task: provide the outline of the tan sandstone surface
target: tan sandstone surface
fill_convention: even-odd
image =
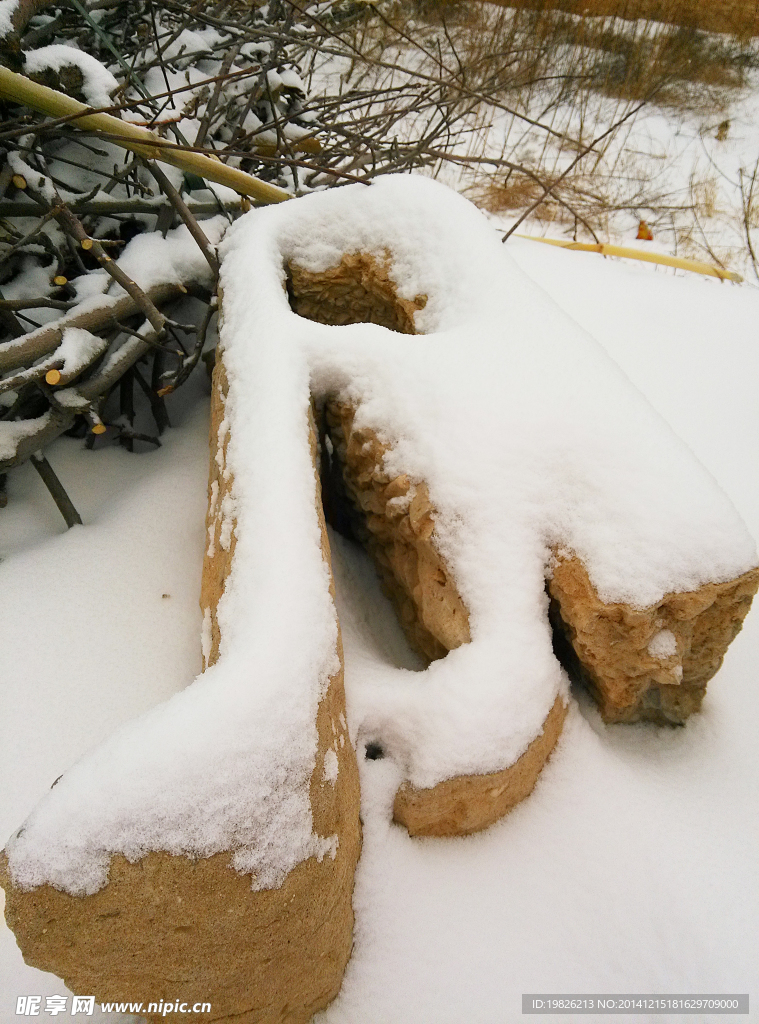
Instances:
[[[336,472],[330,473],[326,496],[349,521],[349,530],[365,545],[377,567],[384,589],[394,604],[409,643],[430,662],[470,641],[469,616],[450,571],[434,542],[434,511],[425,482],[414,483],[405,475],[390,477],[382,465],[389,446],[370,430],[354,427],[355,407],[334,400],[326,402],[324,427],[334,452]],[[532,791],[539,774],[560,735],[566,711],[562,698],[557,697],[538,734],[516,762],[498,773],[452,777],[430,788],[415,788],[407,782],[400,787],[394,802],[394,819],[406,826],[411,835],[449,836],[467,834],[488,827]],[[389,260],[380,261],[367,254],[346,254],[338,265],[320,274],[292,265],[288,268],[291,303],[297,313],[319,322],[336,325],[357,322],[373,322],[404,334],[415,334],[413,314],[426,305],[426,295],[401,300],[389,275]]]
[[[515,763],[500,772],[476,775],[462,775],[444,781],[428,789],[419,789],[405,783],[399,788],[394,801],[394,820],[405,825],[412,836],[445,836],[464,835],[479,831],[494,823],[532,792],[541,771],[557,742],[565,720],[567,707],[561,696],[557,697],[539,732]]]
[[[413,300],[400,298],[390,276],[391,258],[388,252],[381,261],[370,253],[345,253],[339,264],[320,273],[313,273],[294,263],[288,265],[288,289],[292,307],[298,315],[325,324],[337,326],[352,323],[376,323],[403,334],[415,334],[414,314],[427,304],[427,295],[416,295]]]
[[[213,1003],[212,1014],[183,1017],[190,1020],[237,1020],[243,1024],[303,1024],[337,993],[351,949],[353,875],[360,848],[358,776],[352,747],[345,731],[342,670],[333,677],[317,714],[318,750],[310,788],[315,833],[340,835],[337,856],[301,862],[276,890],[252,891],[250,876],[237,874],[230,865],[231,851],[196,860],[155,851],[135,864],[114,855],[107,886],[92,896],[74,898],[47,885],[25,892],[12,886],[3,857],[0,872],[7,894],[6,915],[29,964],[58,973],[74,991],[108,1001]],[[759,568],[727,583],[709,584],[692,593],[667,595],[656,607],[644,609],[601,602],[580,560],[559,555],[547,572],[553,623],[608,721],[680,722],[700,706],[706,683],[718,668],[728,644],[737,633],[759,583]],[[371,554],[411,643],[430,661],[470,641],[469,616],[450,570],[435,545],[435,511],[425,482],[387,474],[383,462],[389,446],[372,431],[354,428],[355,407],[332,399],[322,413],[324,501],[340,507]],[[560,734],[566,709],[558,697],[535,737],[517,762],[496,773],[453,777],[425,790],[404,784],[395,796],[394,815],[414,835],[462,835],[488,826],[531,791]],[[372,322],[413,335],[415,312],[425,307],[426,296],[400,299],[390,275],[390,261],[357,252],[319,275],[290,265],[288,287],[293,308],[302,316],[328,324]],[[218,659],[220,638],[215,611],[234,558],[235,534],[230,514],[233,477],[226,470],[228,436],[222,428],[227,382],[221,359],[214,374],[208,520],[210,547],[203,569],[201,606],[210,619],[205,639],[204,668]],[[337,732],[344,734],[336,786],[324,782],[324,760]],[[324,559],[330,561],[318,482],[316,493]],[[663,655],[655,640],[665,634],[674,637],[675,653]],[[317,448],[313,421],[309,430],[315,465]],[[325,460],[328,437],[334,458]]]
[[[700,707],[709,681],[719,668],[729,644],[737,635],[759,586],[759,567],[729,582],[707,584],[692,592],[666,594],[655,606],[639,609],[626,604],[605,604],[601,601],[582,562],[574,557],[558,557],[548,582],[554,625],[562,631],[574,651],[575,669],[597,701],[604,719],[609,722],[653,721],[662,724],[679,724]],[[655,644],[652,652],[648,648],[664,630],[673,636],[674,652],[657,658]]]
[[[729,643],[737,634],[759,584],[759,568],[726,583],[707,584],[692,593],[668,594],[656,606],[640,610],[624,604],[604,604],[598,596],[582,563],[577,558],[557,558],[555,567],[547,569],[552,622],[563,659],[571,673],[584,681],[608,722],[634,722],[642,719],[678,725],[701,706],[707,682],[719,668]],[[382,466],[389,446],[370,430],[353,428],[356,408],[333,399],[325,405],[325,431],[336,453],[325,496],[350,530],[369,550],[411,645],[431,661],[470,640],[468,614],[450,573],[434,544],[434,513],[426,484],[401,476],[391,479]],[[493,775],[456,777],[424,791],[404,784],[396,796],[394,815],[412,834],[451,835],[486,827],[530,792],[561,731],[565,710],[558,699],[529,747],[513,766]],[[405,334],[415,334],[414,311],[425,307],[426,295],[401,300],[389,272],[389,263],[366,254],[348,254],[335,266],[319,274],[289,266],[290,303],[299,314],[326,324],[374,322]],[[673,634],[676,653],[658,657],[647,648],[664,630]]]
[[[449,569],[434,543],[434,512],[426,484],[413,485],[405,474],[391,479],[381,465],[388,446],[371,431],[353,428],[355,411],[350,405],[333,402],[326,407],[327,424],[348,497],[363,514],[363,530],[360,523],[355,528],[373,558],[385,590],[397,609],[400,621],[412,646],[431,662],[470,640],[468,613]],[[539,732],[515,763],[496,773],[455,776],[428,788],[415,788],[407,782],[400,787],[394,801],[394,819],[405,826],[411,835],[447,836],[468,834],[487,828],[530,793],[560,734],[567,709],[562,698],[557,697]]]
[[[336,858],[307,859],[290,872],[279,889],[254,891],[249,875],[239,874],[230,866],[232,851],[197,860],[155,851],[134,864],[119,855],[112,857],[108,885],[93,895],[77,898],[46,884],[27,892],[12,886],[4,855],[1,880],[7,892],[6,917],[28,964],[58,974],[74,993],[94,994],[98,1001],[160,1002],[212,1003],[211,1013],[181,1015],[184,1021],[232,1021],[249,1024],[303,1024],[337,994],[352,947],[352,896],[354,871],[360,850],[359,791],[355,755],[346,730],[342,667],[332,678],[317,713],[318,749],[310,786],[314,831],[322,836],[339,835]],[[205,559],[201,607],[214,610],[233,560],[234,544],[221,545],[221,501],[233,484],[230,474],[224,479],[227,436],[219,434],[227,383],[221,359],[214,374],[209,495],[218,486],[216,505],[209,505],[208,523],[215,535],[214,555]],[[324,757],[335,746],[339,768],[335,784],[324,780]],[[329,548],[316,481],[324,560],[329,564]],[[218,658],[219,632],[213,617],[213,643],[207,665]],[[311,425],[312,453],[316,452],[316,439]],[[164,1019],[158,1014],[148,1014],[148,1020]],[[344,745],[334,743],[343,734]]]

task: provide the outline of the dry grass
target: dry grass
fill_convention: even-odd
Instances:
[[[460,185],[484,209],[556,224],[551,230],[608,238],[623,225],[625,231],[640,217],[691,255],[723,263],[735,260],[736,252],[717,252],[707,238],[710,228],[729,217],[719,184],[712,181],[671,182],[666,164],[645,146],[639,153],[634,126],[638,108],[655,107],[672,117],[710,126],[703,129],[722,142],[730,136],[730,107],[759,65],[759,48],[748,36],[755,3],[741,5],[743,36],[707,33],[700,26],[714,23],[684,15],[684,5],[662,0],[657,3],[578,3],[561,0],[518,0],[508,5],[458,0],[421,0],[396,4],[393,16],[361,24],[361,51],[397,61],[409,58],[435,75],[449,74],[452,87],[462,84],[488,101],[469,114],[470,142],[457,150],[459,161],[469,165]],[[634,15],[656,15],[660,21],[633,21]],[[503,133],[505,111],[512,118]],[[578,11],[605,17],[578,16]],[[490,118],[498,131],[488,130]],[[686,11],[694,15],[693,1]]]
[[[468,0],[416,0],[415,13],[431,25],[445,27],[455,37],[462,63],[468,71],[487,65],[492,72],[500,56],[506,54],[505,75],[493,75],[490,86],[496,88],[548,74],[551,68],[571,83],[614,98],[636,101],[655,97],[656,105],[703,112],[724,110],[731,93],[745,86],[748,72],[759,67],[759,56],[750,39],[759,32],[759,0],[730,5],[741,12],[742,19],[717,16],[716,10],[726,6],[725,0],[712,6],[679,0],[512,0],[505,2],[472,3]],[[504,8],[504,17],[492,16],[492,7]],[[694,8],[713,14],[709,17],[697,17]],[[713,35],[715,23],[721,26],[722,35]]]
[[[656,32],[649,27],[620,32],[617,22],[611,25],[573,20],[568,33],[569,41],[596,55],[591,64],[590,86],[607,95],[642,100],[661,82],[655,101],[661,106],[714,112],[723,110],[731,92],[746,85],[748,72],[757,68],[757,54],[753,48],[734,37],[714,36],[698,30],[683,27]]]
[[[759,35],[759,2],[755,0],[483,0],[494,5],[534,9],[551,9],[589,17],[614,17],[630,20],[654,21],[700,31],[715,33],[726,33],[744,39]],[[443,6],[451,7],[455,5],[456,0],[448,0]],[[465,0],[458,0],[462,6]]]
[[[662,140],[635,122],[653,104],[675,108],[677,118],[708,110],[702,137],[722,141],[732,136],[728,101],[759,61],[752,40],[707,34],[695,25],[676,25],[671,2],[658,22],[579,16],[567,0],[514,0],[518,7],[458,0],[342,0],[326,6],[299,0],[236,0],[162,7],[160,31],[151,0],[128,5],[97,4],[103,16],[85,26],[75,5],[55,0],[45,20],[18,29],[17,50],[4,52],[8,62],[52,38],[71,40],[105,63],[121,53],[115,102],[158,124],[179,147],[203,149],[229,164],[296,192],[394,172],[424,171],[462,190],[490,212],[506,214],[510,234],[527,218],[546,224],[546,234],[617,239],[644,218],[656,235],[675,239],[678,252],[727,264],[742,257],[710,243],[710,227],[729,218],[715,169],[694,166],[690,181],[669,182]],[[0,300],[0,337],[20,337],[38,324],[36,309],[69,311],[77,303],[70,283],[100,267],[72,243],[83,234],[120,245],[144,228],[165,232],[175,221],[218,213],[218,206],[196,196],[189,212],[153,166],[147,173],[134,159],[120,167],[86,135],[12,105],[3,108],[3,151],[14,151],[35,174],[26,199],[9,160],[0,161],[0,194],[4,208],[0,234],[0,286],[33,268],[46,273],[39,297]],[[201,356],[215,307],[207,302],[197,332],[146,304],[123,326],[97,325],[112,352],[123,353],[115,378],[99,376],[97,359],[84,369],[79,382],[87,409],[71,428],[94,442],[97,428],[108,422],[124,447],[159,444],[158,435],[168,421],[163,397],[180,386]],[[190,86],[181,132],[172,111],[174,97],[142,82],[149,70],[183,71],[186,54],[166,63],[157,38],[213,27],[219,42],[195,55],[209,81]],[[9,366],[0,386],[14,401],[0,407],[0,419],[44,422],[56,394],[38,355]],[[759,259],[750,234],[759,222],[759,162],[740,172],[740,235],[759,276]],[[162,325],[140,368],[130,339],[146,314]],[[27,434],[13,461],[24,461],[73,421],[60,419],[47,435]],[[135,431],[135,400],[147,394],[157,435]],[[84,83],[60,74],[49,84],[78,93]],[[304,85],[285,85],[280,72],[296,68]],[[183,183],[189,197],[205,183],[189,174]],[[50,201],[53,185],[72,199]],[[613,14],[641,12],[641,4],[613,10]],[[608,12],[590,0],[583,11]],[[78,181],[76,168],[86,170],[86,183]]]
[[[539,183],[523,174],[515,173],[502,182],[490,182],[483,188],[477,191],[475,198],[480,206],[490,212],[497,213],[521,209],[539,199],[544,190]],[[542,204],[535,212],[539,217],[544,205]]]

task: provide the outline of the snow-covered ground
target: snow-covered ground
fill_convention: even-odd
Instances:
[[[601,50],[562,44],[558,33],[541,88],[506,91],[499,102],[477,104],[464,115],[458,110],[453,138],[443,146],[455,159],[442,160],[428,171],[487,209],[500,210],[507,227],[537,195],[518,190],[528,182],[518,167],[548,183],[575,167],[562,187],[571,207],[593,227],[599,241],[633,246],[641,218],[653,228],[654,237],[641,248],[720,264],[755,282],[758,274],[747,245],[747,223],[755,253],[759,234],[759,52],[756,39],[737,45],[727,34],[702,36],[703,52],[693,60],[705,60],[704,81],[709,81],[708,62],[713,59],[712,73],[742,66],[740,86],[717,88],[691,83],[688,102],[677,104],[655,94],[645,104],[592,90],[578,92],[559,90],[562,72],[580,74],[609,56]],[[438,53],[454,68],[459,57],[448,36],[423,20],[407,24],[405,34],[387,40],[383,56],[392,69],[375,69],[376,82],[387,88],[416,81],[414,75],[439,74]],[[587,227],[551,197],[518,230],[534,235],[591,241]],[[309,81],[311,95],[334,95],[341,86],[364,84],[365,68],[348,57],[321,56]],[[650,40],[673,29],[652,22],[583,17],[588,33],[607,32],[624,51],[624,42]],[[413,108],[395,123],[392,130],[402,142],[415,143],[426,137],[439,112]],[[482,4],[490,31],[479,26],[497,52],[507,36],[512,13]],[[453,39],[465,54],[478,51],[476,41],[464,34]],[[591,147],[575,168],[579,148]]]
[[[759,702],[755,679],[759,640],[759,613],[754,610],[709,689],[703,712],[679,730],[604,725],[583,693],[575,692],[565,732],[533,795],[486,834],[455,840],[413,840],[389,819],[398,776],[389,759],[361,762],[364,848],[355,884],[356,942],[341,993],[319,1024],[499,1024],[521,1018],[521,993],[759,993],[759,899],[756,718]],[[0,627],[3,668],[1,832],[8,837],[62,771],[119,725],[188,684],[201,666],[199,592],[207,463],[207,382],[199,372],[171,408],[175,424],[158,452],[136,456],[115,448],[88,453],[75,439],[61,439],[48,453],[87,525],[68,532],[30,465],[10,475],[8,507],[0,513],[0,586],[5,597]],[[759,405],[758,290],[511,240],[509,247],[523,268],[605,347],[727,490],[755,536],[759,534]],[[333,554],[345,644],[348,697],[377,663],[415,667],[364,553],[333,536]],[[0,1016],[12,1020],[18,995],[66,994],[60,980],[24,965],[11,932],[4,928],[0,956]],[[710,1021],[722,1018],[697,1013],[684,1019]]]

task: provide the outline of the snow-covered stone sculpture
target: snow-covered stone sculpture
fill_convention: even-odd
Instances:
[[[213,382],[207,547],[201,587],[203,674],[185,691],[117,733],[63,776],[0,855],[0,878],[7,892],[6,917],[29,964],[57,973],[75,993],[95,994],[100,1001],[143,1002],[147,1019],[164,1019],[167,1006],[187,1020],[234,1020],[243,1024],[304,1024],[336,995],[352,948],[354,872],[360,849],[358,773],[346,722],[342,651],[317,470],[317,440],[307,393],[298,386],[299,368],[279,377],[280,394],[246,394],[243,379],[229,383],[224,361],[218,360]],[[247,402],[266,417],[246,437]]]
[[[301,316],[330,326],[277,327],[298,340],[310,361],[313,392],[324,406],[327,447],[333,453],[329,501],[370,551],[411,642],[432,664],[417,682],[392,672],[363,704],[361,730],[401,762],[408,778],[395,797],[395,817],[414,834],[457,834],[483,828],[529,793],[562,728],[566,694],[557,657],[586,681],[607,721],[682,723],[700,703],[759,586],[756,548],[734,508],[703,467],[602,350],[512,263],[489,224],[464,201],[427,180],[402,178],[310,199],[308,208],[279,207],[257,218],[257,237],[242,224],[227,245],[250,262],[269,246],[286,265],[290,304]]]
[[[202,584],[204,672],[190,688],[122,731],[67,772],[5,848],[9,920],[29,961],[104,999],[212,1001],[211,1019],[303,1022],[335,993],[351,948],[351,883],[359,845],[357,774],[344,713],[339,632],[331,594],[328,547],[314,471],[318,422],[326,506],[370,549],[411,642],[430,663],[420,674],[389,669],[355,696],[353,740],[381,746],[404,770],[393,813],[414,834],[461,834],[484,828],[530,792],[562,729],[568,682],[553,645],[586,676],[609,720],[681,721],[696,709],[759,584],[756,548],[728,498],[603,351],[515,266],[484,218],[467,201],[427,179],[401,176],[317,194],[243,216],[223,244],[221,353],[214,376],[207,551]]]

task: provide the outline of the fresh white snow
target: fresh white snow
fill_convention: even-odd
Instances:
[[[219,545],[228,551],[236,521],[236,556],[217,613],[222,638],[219,660],[186,691],[126,726],[66,774],[6,846],[15,883],[29,888],[48,880],[71,893],[92,893],[105,884],[110,856],[118,851],[135,860],[152,849],[201,856],[232,849],[236,868],[253,873],[255,887],[276,886],[300,860],[332,850],[332,839],[313,834],[308,788],[316,757],[315,708],[337,666],[337,629],[313,502],[313,472],[305,428],[310,384],[318,399],[334,393],[358,404],[357,425],[367,425],[393,442],[385,467],[429,484],[438,542],[469,610],[472,641],[432,665],[414,682],[394,671],[378,677],[362,693],[360,729],[380,741],[415,786],[429,786],[456,775],[497,771],[513,764],[536,736],[558,694],[566,700],[566,678],[553,653],[544,582],[554,550],[578,553],[603,600],[650,606],[666,594],[733,578],[757,564],[755,544],[725,494],[602,350],[515,266],[485,218],[460,196],[424,177],[390,176],[369,187],[349,186],[250,214],[237,222],[224,243],[222,345],[230,384],[218,437],[219,468],[235,482],[222,501]],[[290,310],[282,286],[285,258],[315,270],[326,269],[350,251],[390,252],[393,276],[403,297],[428,296],[413,339],[368,323],[335,329],[305,321]]]
[[[236,224],[223,243],[227,361],[234,387],[247,389],[284,347],[289,363],[307,358],[315,396],[337,395],[359,405],[355,426],[368,426],[392,443],[386,470],[428,483],[436,514],[435,535],[470,612],[472,641],[433,665],[414,683],[394,672],[376,680],[362,707],[361,727],[383,741],[415,786],[429,786],[455,774],[495,771],[509,765],[526,749],[564,685],[547,626],[544,580],[553,549],[569,549],[581,556],[603,600],[651,606],[668,592],[697,589],[703,582],[731,579],[756,564],[756,546],[726,495],[601,349],[514,264],[485,218],[463,199],[424,177],[388,176],[369,187],[349,186],[249,215]],[[284,257],[316,273],[337,264],[343,252],[391,253],[391,275],[402,297],[427,296],[413,339],[370,324],[332,328],[302,320],[290,311],[282,287]],[[237,412],[229,444],[232,454],[252,449],[263,418]]]
[[[135,236],[125,248],[117,262],[120,267],[143,291],[161,285],[179,285],[188,282],[211,285],[211,277],[208,264],[185,226],[181,225],[167,233],[165,239],[157,232],[148,232]],[[102,269],[83,276],[77,281],[77,304],[69,314],[72,318],[106,305],[113,305],[127,293]],[[14,349],[28,345],[36,335],[44,335],[48,329],[44,323],[41,328],[0,344],[0,356],[13,354]],[[227,225],[226,217],[218,216],[204,222],[204,231],[211,244],[218,244]],[[37,287],[36,296],[51,289],[49,271],[40,268],[32,271],[32,287]],[[3,293],[14,298],[25,297],[24,289],[19,287],[14,291],[6,286]],[[56,354],[70,358],[74,356],[73,347],[66,346],[62,353],[59,348]],[[73,346],[82,341],[82,333],[71,336]],[[67,318],[65,313],[59,320],[59,326],[65,327]],[[54,313],[46,318],[43,309],[41,319],[58,319]],[[107,359],[102,369],[107,369],[111,364]]]
[[[661,659],[667,658],[673,656],[677,653],[677,643],[675,635],[669,630],[663,629],[654,635],[648,645],[647,650],[654,657]]]
[[[20,0],[0,0],[0,38],[4,37],[13,30],[13,18],[17,11],[19,6]]]
[[[49,69],[59,71],[66,66],[75,66],[80,70],[83,79],[82,90],[86,100],[92,107],[107,107],[111,105],[111,94],[119,87],[119,82],[109,70],[92,55],[73,46],[64,44],[52,44],[29,51],[25,54],[24,73],[30,75]]]
[[[393,760],[361,761],[364,841],[356,888],[357,944],[340,997],[322,1016],[323,1024],[459,1024],[517,1020],[522,992],[756,991],[758,899],[755,793],[757,777],[755,667],[759,634],[753,613],[710,686],[704,711],[681,730],[603,725],[585,697],[577,693],[564,734],[532,797],[484,835],[454,841],[412,840],[389,820],[390,803],[402,771]],[[203,547],[207,446],[202,408],[168,435],[164,450],[138,458],[117,450],[89,453],[69,438],[56,443],[49,456],[89,525],[66,532],[31,466],[12,474],[9,507],[0,513],[3,593],[15,595],[2,618],[3,649],[14,653],[5,672],[2,817],[6,835],[16,828],[58,775],[117,726],[188,685],[199,666],[201,619],[196,600]],[[508,247],[524,270],[603,344],[730,494],[754,534],[759,533],[756,389],[759,359],[754,337],[758,292],[513,241]],[[333,537],[352,733],[359,732],[366,693],[378,676],[401,673],[406,686],[414,668],[364,557]],[[59,980],[24,966],[10,932],[5,931],[1,992],[9,1016],[19,994],[65,992]]]

